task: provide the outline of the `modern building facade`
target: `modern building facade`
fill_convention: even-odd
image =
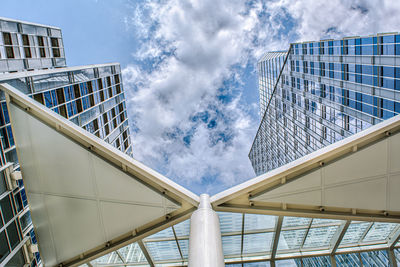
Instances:
[[[318,42],[293,43],[287,52],[269,52],[258,62],[261,122],[249,154],[254,171],[259,175],[283,165],[319,149],[365,129],[400,113],[400,35],[396,33],[392,33],[363,37],[349,37],[338,40],[322,40]]]
[[[125,100],[122,83],[120,64],[105,64],[74,67],[66,67],[61,30],[54,27],[0,18],[0,83],[10,85],[77,125],[131,156],[132,152]],[[41,259],[36,245],[37,241],[32,223],[29,206],[21,173],[8,110],[3,92],[0,92],[0,123],[1,146],[0,208],[0,266],[23,266],[28,263],[32,266],[41,266]]]
[[[61,29],[56,27],[14,20],[0,17],[0,72],[14,72],[24,70],[46,69],[50,68],[65,67],[66,63],[65,55],[62,38]]]

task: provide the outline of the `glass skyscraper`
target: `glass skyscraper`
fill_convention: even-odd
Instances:
[[[367,128],[400,113],[400,34],[389,33],[363,37],[348,37],[338,40],[322,40],[318,42],[307,42],[291,44],[287,52],[268,52],[258,63],[261,122],[249,154],[254,171],[259,175],[288,163],[303,156]]]
[[[28,95],[48,108],[126,153],[132,156],[132,150],[121,76],[121,70],[119,64],[105,64],[74,67],[66,67],[61,30],[54,27],[0,18],[0,83],[8,84]],[[37,242],[31,219],[30,212],[22,178],[20,172],[16,150],[4,93],[0,90],[0,134],[1,138],[0,173],[0,266],[25,266],[26,262],[32,266],[41,266],[41,260],[36,244]]]

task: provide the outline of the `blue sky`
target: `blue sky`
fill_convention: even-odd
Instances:
[[[367,35],[379,32],[400,31],[400,0],[332,0],[328,1],[310,0],[239,1],[191,0],[152,1],[106,0],[3,0],[0,16],[58,26],[62,29],[68,66],[112,62],[121,62],[134,150],[134,157],[196,193],[206,192],[213,194],[255,176],[247,156],[259,124],[259,111],[256,65],[257,61],[266,51],[287,49],[290,42],[359,35]]]

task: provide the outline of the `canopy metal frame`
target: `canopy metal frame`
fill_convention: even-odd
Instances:
[[[400,238],[400,226],[396,227],[384,242],[367,244],[359,243],[340,248],[340,244],[352,221],[362,221],[371,222],[358,242],[361,242],[376,222],[393,223],[400,223],[400,208],[388,209],[361,209],[355,208],[350,205],[343,207],[310,205],[283,202],[281,203],[265,201],[259,197],[269,193],[276,189],[301,180],[303,176],[327,166],[380,142],[397,135],[400,129],[400,116],[396,116],[359,133],[310,154],[302,158],[210,197],[213,210],[221,212],[233,212],[242,214],[242,231],[227,233],[222,233],[222,236],[241,235],[240,255],[231,255],[225,258],[226,263],[239,263],[263,261],[268,260],[273,266],[276,260],[302,258],[316,256],[330,256],[333,266],[335,266],[335,255],[347,253],[358,253],[366,251],[387,250],[391,266],[397,266],[394,253]],[[128,262],[117,250],[134,242],[138,243],[150,266],[160,263],[154,260],[146,247],[146,242],[145,238],[169,227],[173,228],[173,236],[170,240],[175,240],[181,259],[161,261],[165,263],[174,262],[185,264],[187,260],[183,255],[178,241],[183,237],[178,237],[173,226],[189,218],[196,209],[199,203],[199,197],[163,176],[131,158],[33,100],[8,84],[1,84],[0,87],[5,93],[7,104],[12,104],[23,110],[29,115],[42,122],[65,137],[116,167],[122,172],[132,175],[151,188],[167,198],[179,204],[180,208],[163,217],[148,223],[125,234],[60,263],[60,266],[78,266],[85,263],[92,265],[91,261],[103,255],[115,251],[122,262],[120,266],[140,264]],[[328,247],[296,250],[278,254],[278,245],[282,230],[282,224],[285,216],[342,220]],[[262,255],[243,255],[244,247],[243,240],[245,234],[259,233],[270,232],[274,233],[270,252]],[[245,214],[261,214],[278,216],[274,229],[264,231],[258,230],[246,232],[244,228],[245,222]],[[312,226],[312,219],[308,225],[293,229],[308,229],[301,244],[303,245]],[[13,125],[13,114],[11,114],[11,125]]]

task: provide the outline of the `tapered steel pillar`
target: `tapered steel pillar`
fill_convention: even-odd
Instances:
[[[189,258],[188,267],[220,267],[225,266],[222,248],[221,234],[219,224],[219,220],[218,216],[211,206],[209,196],[209,195],[203,193],[200,197],[200,204],[197,210],[191,215],[189,247]]]

